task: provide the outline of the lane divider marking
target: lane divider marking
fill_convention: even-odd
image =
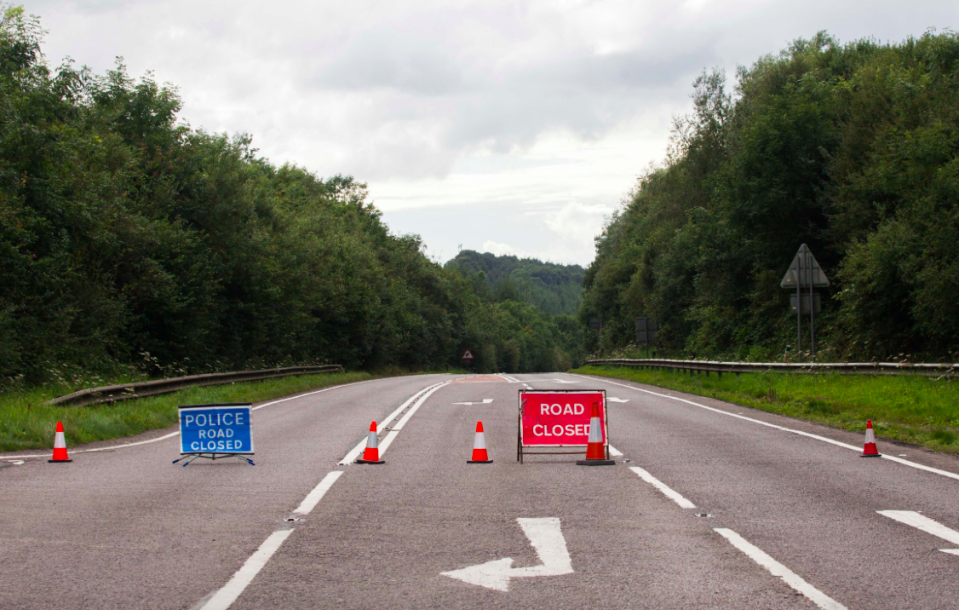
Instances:
[[[136,442],[97,448],[77,450],[71,449],[69,453],[88,453],[108,451],[132,447],[154,443],[179,436],[180,432],[176,431],[156,438]],[[385,379],[374,379],[338,385],[307,393],[268,402],[252,408],[256,410],[279,403],[307,397],[324,392],[347,387],[352,386],[381,381],[385,381]],[[30,458],[46,458],[50,456],[49,452],[44,454],[28,455],[14,455],[6,456],[0,455],[0,460],[20,460]]]
[[[226,585],[214,593],[198,610],[227,610],[249,585],[283,543],[295,530],[291,525],[274,531],[234,575]],[[379,432],[381,427],[397,418],[405,407],[416,401],[414,405],[380,445],[380,456],[385,451],[388,444],[398,434],[398,430],[426,400],[432,393],[451,382],[445,381],[426,388],[416,393],[377,426]],[[308,515],[325,495],[337,480],[343,475],[345,471],[330,471],[304,499],[293,514],[298,515]],[[344,462],[353,453],[354,449],[344,457]],[[365,449],[366,438],[361,445]]]
[[[620,457],[624,455],[623,453],[611,445],[608,445],[609,451],[611,456],[614,457]]]
[[[823,610],[847,610],[845,606],[831,598],[810,584],[760,549],[747,541],[731,529],[725,528],[714,528],[714,530],[729,541],[732,545],[766,570],[771,574],[780,578],[790,587],[804,596]]]
[[[292,514],[303,515],[308,515],[314,508],[332,486],[344,473],[343,471],[330,471],[319,483],[304,499],[301,503],[299,507],[294,510]]]
[[[423,389],[417,392],[384,419],[377,424],[377,434],[381,433],[386,427],[399,417],[404,410],[421,397],[424,393],[434,391],[440,387],[449,383],[448,381],[438,383]],[[367,439],[365,435],[359,443],[355,446],[336,464],[342,466],[352,464],[366,448]],[[379,449],[381,456],[385,449],[395,436],[392,431],[380,445]],[[404,421],[400,421],[397,425],[393,427],[393,431],[399,429]]]
[[[670,499],[684,509],[693,509],[697,507],[682,495],[667,486],[641,467],[634,466],[630,466],[629,469],[636,473],[642,479],[653,486]]]
[[[248,558],[244,564],[224,587],[220,589],[202,606],[200,610],[227,610],[262,569],[287,538],[293,533],[294,529],[290,528],[275,531],[265,540],[254,554]]]
[[[787,432],[858,452],[862,452],[862,447],[851,445],[819,435],[785,427],[711,407],[688,400],[665,394],[654,392],[637,387],[609,381],[601,377],[597,379],[611,384],[660,397],[670,399],[681,402],[720,414],[779,430]],[[882,453],[881,458],[913,468],[953,479],[959,481],[959,474],[939,469]],[[568,373],[572,375],[592,379],[597,378],[578,374]]]
[[[918,529],[932,535],[947,541],[952,544],[959,545],[959,532],[945,526],[928,517],[914,511],[880,510],[877,513]],[[938,549],[941,551],[950,554],[959,555],[959,549]]]

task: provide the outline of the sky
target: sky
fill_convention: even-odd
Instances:
[[[343,173],[368,184],[371,198],[394,234],[420,234],[427,256],[444,263],[462,249],[529,256],[558,263],[588,265],[594,256],[594,239],[646,171],[665,157],[673,118],[691,111],[692,82],[704,69],[723,68],[732,87],[737,66],[750,66],[763,55],[778,53],[792,41],[825,30],[843,42],[869,37],[886,43],[958,26],[959,1],[766,0],[604,1],[599,0],[439,2],[350,0],[342,2],[149,0],[19,0],[48,30],[42,51],[53,68],[67,56],[99,73],[112,69],[119,55],[133,77],[152,71],[156,81],[177,86],[184,104],[181,119],[197,130],[252,134],[254,147],[274,164],[293,163],[324,178]]]

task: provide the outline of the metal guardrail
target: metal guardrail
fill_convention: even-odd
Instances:
[[[688,360],[650,359],[605,359],[585,361],[587,365],[600,366],[622,366],[647,368],[675,369],[684,371],[709,373],[714,372],[720,375],[725,372],[734,374],[771,372],[817,374],[827,373],[895,375],[918,374],[931,376],[956,375],[959,371],[959,364],[937,363],[883,363],[879,362],[863,363],[755,363]]]
[[[164,394],[191,387],[205,386],[270,379],[294,375],[341,372],[346,371],[340,364],[318,366],[301,366],[236,372],[205,374],[85,389],[47,401],[43,405],[71,405],[78,406],[131,399]]]

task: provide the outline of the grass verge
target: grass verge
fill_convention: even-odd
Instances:
[[[374,375],[364,372],[304,375],[226,385],[191,388],[159,396],[88,406],[43,406],[39,404],[64,393],[61,386],[47,386],[8,394],[0,395],[0,452],[52,447],[53,432],[57,421],[63,421],[69,446],[135,435],[148,430],[173,426],[177,421],[177,406],[188,404],[247,402],[253,403],[329,386],[394,375],[396,370],[386,375]]]
[[[864,431],[866,419],[872,419],[877,436],[919,445],[940,452],[959,454],[959,381],[918,376],[876,376],[866,375],[755,373],[718,375],[690,374],[666,369],[643,370],[629,367],[598,367],[586,366],[570,372],[623,379],[723,400],[732,403],[820,423],[851,431]]]

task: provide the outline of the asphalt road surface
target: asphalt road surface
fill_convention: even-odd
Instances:
[[[47,464],[45,451],[0,455],[0,609],[168,608],[190,610],[244,609],[387,608],[959,608],[959,550],[959,503],[959,459],[880,441],[881,459],[861,459],[862,436],[720,402],[629,382],[558,374],[493,376],[417,376],[361,382],[256,405],[253,417],[256,467],[233,460],[172,465],[180,450],[175,428],[88,447],[70,447],[72,464]],[[609,401],[609,435],[617,465],[598,469],[575,466],[576,456],[528,456],[522,465],[516,461],[517,391],[521,389],[606,389]],[[365,441],[371,419],[378,421],[383,466],[351,464]],[[492,464],[468,465],[477,421],[482,420]]]

